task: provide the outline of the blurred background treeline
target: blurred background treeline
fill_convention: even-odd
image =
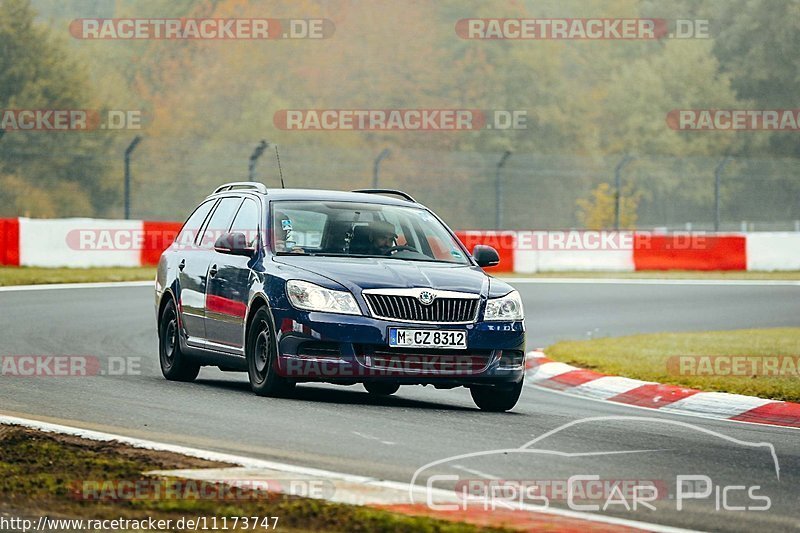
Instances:
[[[669,128],[665,119],[670,109],[797,109],[800,83],[800,0],[530,0],[526,1],[304,0],[273,2],[234,0],[0,0],[0,109],[35,108],[141,110],[145,118],[141,131],[51,132],[7,132],[0,140],[0,216],[62,217],[73,216],[121,217],[123,213],[123,152],[136,134],[143,138],[132,157],[132,218],[180,220],[220,182],[247,179],[248,159],[261,138],[279,144],[288,186],[345,189],[371,186],[375,158],[386,148],[390,153],[380,164],[380,186],[406,189],[459,229],[495,227],[496,176],[502,181],[501,227],[510,228],[609,227],[613,222],[614,169],[626,155],[631,158],[621,171],[622,227],[713,228],[715,170],[726,157],[719,188],[721,229],[800,229],[800,132],[681,132]],[[335,34],[324,40],[221,41],[180,40],[78,40],[69,35],[69,23],[76,18],[191,17],[327,18],[335,23]],[[485,41],[460,39],[454,31],[457,19],[476,17],[634,17],[711,20],[711,39],[645,41]],[[272,122],[276,110],[310,108],[453,108],[527,110],[527,130],[457,132],[324,132],[281,131]],[[271,186],[279,184],[273,151],[268,150],[258,162],[256,177]],[[497,166],[507,149],[511,153],[498,173]]]

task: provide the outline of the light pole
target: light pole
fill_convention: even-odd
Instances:
[[[496,201],[495,228],[498,230],[502,228],[503,221],[502,212],[502,187],[500,177],[500,172],[508,159],[512,154],[512,150],[506,150],[501,157],[496,166],[495,187]]]
[[[720,224],[720,196],[721,176],[725,168],[731,159],[730,155],[726,155],[719,163],[715,169],[714,209],[715,209],[714,222],[714,231],[718,233]]]
[[[377,157],[374,162],[373,173],[372,188],[377,189],[379,181],[379,173],[380,165],[383,159],[387,158],[390,154],[390,150],[386,147]]]
[[[614,211],[615,209],[614,218],[614,226],[615,230],[619,230],[620,222],[620,206],[621,184],[621,172],[625,165],[631,162],[635,158],[626,154],[618,163],[615,169],[615,180]]]
[[[124,154],[124,217],[126,220],[130,219],[130,191],[131,185],[130,162],[130,157],[133,151],[142,140],[141,136],[137,135],[128,146]]]
[[[254,150],[249,159],[248,169],[248,173],[249,181],[255,181],[255,169],[256,163],[258,159],[268,147],[269,143],[265,140],[261,140]]]

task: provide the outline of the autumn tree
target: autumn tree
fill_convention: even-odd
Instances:
[[[613,229],[615,225],[615,192],[609,184],[604,182],[595,187],[588,198],[577,200],[578,212],[578,218],[583,226],[588,229],[598,230],[605,229]],[[619,207],[619,229],[635,229],[638,216],[638,205],[641,198],[641,192],[636,191],[632,185],[625,185],[620,192]]]
[[[103,138],[85,132],[20,131],[8,129],[0,142],[0,215],[60,216],[102,212],[109,200],[104,157],[107,146]],[[37,109],[91,109],[87,70],[70,56],[62,42],[55,38],[47,27],[36,23],[28,0],[1,0],[0,5],[0,110]]]

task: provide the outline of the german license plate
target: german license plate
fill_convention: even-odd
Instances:
[[[389,347],[395,347],[418,348],[432,348],[467,349],[466,338],[466,331],[450,330],[413,329],[393,328],[389,328]]]

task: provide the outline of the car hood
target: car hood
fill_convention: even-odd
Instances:
[[[422,287],[473,293],[488,296],[491,279],[493,292],[504,289],[495,284],[506,285],[505,294],[512,289],[505,283],[490,278],[479,267],[444,263],[424,262],[377,258],[349,258],[293,256],[275,256],[274,261],[322,276],[342,285],[352,292],[374,288],[409,288]]]

